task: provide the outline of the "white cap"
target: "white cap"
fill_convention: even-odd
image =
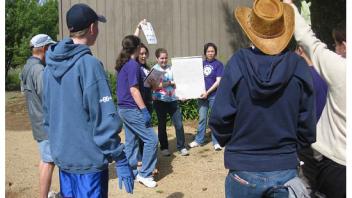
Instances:
[[[30,43],[30,47],[37,48],[45,46],[51,44],[55,44],[56,42],[49,36],[45,34],[39,34],[35,36],[31,39]]]

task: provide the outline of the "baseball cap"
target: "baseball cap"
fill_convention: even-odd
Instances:
[[[90,24],[95,22],[98,21],[105,23],[106,22],[106,18],[105,17],[101,15],[97,15],[97,13],[91,8],[88,5],[80,3],[74,5],[68,10],[66,14],[66,18],[67,26],[70,32],[76,32],[84,29],[88,27],[89,27]]]
[[[49,36],[45,34],[39,34],[35,36],[30,40],[30,47],[37,48],[45,46],[51,44],[55,44],[56,42]]]

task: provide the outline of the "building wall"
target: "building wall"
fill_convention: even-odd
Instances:
[[[218,47],[218,58],[224,61],[228,59],[236,49],[248,43],[239,26],[233,18],[233,9],[237,6],[243,6],[252,4],[250,0],[59,0],[59,6],[60,28],[59,39],[69,35],[66,24],[66,12],[73,4],[80,3],[86,3],[100,14],[104,15],[107,19],[107,24],[100,23],[99,28],[100,32],[96,44],[91,48],[93,52],[103,63],[106,68],[111,71],[113,70],[117,56],[121,48],[121,42],[124,36],[134,33],[137,25],[144,18],[152,23],[158,41],[158,45],[147,45],[150,51],[150,61],[155,61],[154,55],[155,49],[162,47],[167,49],[170,57],[203,55],[203,45],[208,42],[214,42]],[[140,37],[145,44],[147,43],[141,30]]]

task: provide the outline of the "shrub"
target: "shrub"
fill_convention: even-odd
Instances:
[[[6,91],[19,91],[20,89],[20,77],[19,77],[21,70],[21,68],[17,68],[15,69],[10,69],[8,73],[8,75],[6,79],[5,86]]]

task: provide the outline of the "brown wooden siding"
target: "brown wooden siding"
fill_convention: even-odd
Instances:
[[[251,4],[251,0],[59,0],[59,39],[69,35],[66,24],[66,12],[74,3],[86,3],[95,10],[99,14],[103,14],[107,19],[107,23],[103,24],[99,24],[99,35],[96,44],[90,48],[93,52],[103,63],[106,69],[113,71],[116,58],[121,48],[121,42],[124,36],[134,33],[136,26],[140,20],[145,18],[151,22],[156,33],[158,45],[148,45],[150,52],[150,61],[154,61],[154,52],[156,48],[162,47],[167,49],[169,53],[169,57],[203,55],[203,45],[208,42],[214,42],[218,47],[218,58],[224,61],[228,59],[236,49],[247,44],[246,38],[243,34],[240,28],[233,18],[233,10],[235,6],[242,6]],[[144,43],[147,43],[143,34],[141,31],[140,37]]]

